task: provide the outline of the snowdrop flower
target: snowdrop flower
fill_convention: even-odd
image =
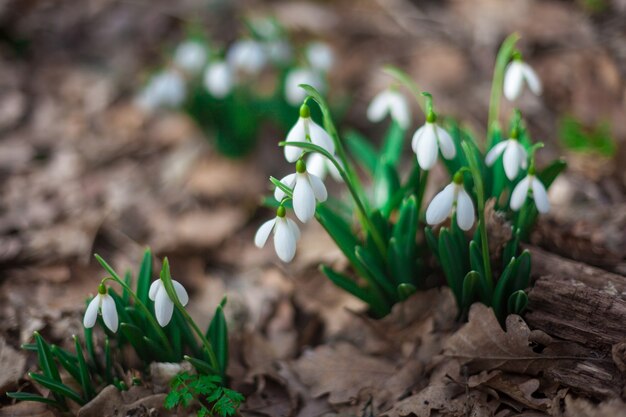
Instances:
[[[521,94],[524,81],[525,81],[532,92],[536,95],[540,95],[542,92],[542,85],[540,80],[535,71],[527,64],[521,60],[521,56],[518,53],[514,55],[512,62],[507,67],[505,71],[504,84],[504,96],[510,101],[516,100]]]
[[[300,237],[300,232],[298,227],[294,221],[286,217],[286,209],[281,205],[277,210],[277,214],[275,218],[263,223],[256,233],[254,240],[255,245],[259,248],[263,248],[272,230],[274,234],[274,245],[277,256],[284,262],[290,262],[295,255],[296,248],[296,244]]]
[[[300,109],[300,116],[298,120],[288,133],[286,139],[287,142],[310,142],[327,150],[333,156],[335,151],[335,146],[333,141],[329,134],[320,126],[311,119],[310,114],[310,109],[307,104],[303,104]],[[301,148],[288,145],[284,147],[284,152],[286,160],[292,163],[297,161],[301,156],[303,152]]]
[[[220,99],[225,97],[232,91],[233,85],[233,74],[229,65],[223,61],[220,61],[209,64],[204,73],[204,85],[208,92],[213,96]]]
[[[436,124],[436,116],[431,110],[427,117],[426,123],[415,132],[412,139],[412,149],[416,154],[418,163],[423,170],[428,170],[433,167],[436,161],[440,149],[444,159],[453,159],[456,155],[456,149],[453,141],[450,135],[442,128]]]
[[[234,43],[227,52],[226,60],[233,69],[252,75],[259,73],[266,64],[267,56],[261,43],[251,39],[244,40],[240,40]]]
[[[330,160],[324,156],[316,152],[311,152],[307,157],[306,163],[308,172],[318,177],[323,180],[325,179],[327,174],[330,173],[334,180],[339,182],[343,181],[342,177],[337,168]],[[336,158],[335,159],[341,164],[341,161]]]
[[[186,87],[185,82],[181,74],[173,70],[169,69],[161,72],[153,77],[141,93],[137,99],[137,104],[144,109],[150,111],[160,107],[177,107],[181,105],[186,96]]]
[[[83,323],[85,328],[92,328],[95,324],[98,315],[98,311],[101,311],[103,320],[105,324],[112,332],[116,332],[118,328],[118,316],[114,300],[108,293],[104,284],[100,284],[98,288],[98,294],[92,299],[87,308],[84,317]]]
[[[434,197],[427,209],[426,214],[426,220],[429,225],[435,225],[442,222],[451,215],[456,209],[456,218],[458,226],[465,231],[470,230],[474,224],[475,212],[471,198],[465,190],[463,186],[463,173],[457,172],[453,178],[453,182],[448,185]]]
[[[169,297],[162,279],[158,279],[151,284],[149,291],[149,297],[155,304],[154,306],[156,319],[160,326],[165,327],[170,321],[173,315],[174,303]],[[188,303],[189,299],[188,295],[184,287],[178,281],[172,280],[173,287],[180,303],[184,306]]]
[[[296,173],[288,175],[281,180],[281,183],[293,190],[292,200],[294,212],[296,216],[301,222],[305,223],[312,219],[315,213],[317,202],[324,202],[327,198],[327,191],[325,186],[321,179],[317,176],[308,172],[304,161],[298,160],[296,164]],[[274,196],[277,201],[282,201],[286,195],[282,189],[276,188]]]
[[[512,137],[507,140],[500,142],[493,147],[486,155],[485,162],[488,166],[492,166],[500,155],[503,155],[503,165],[506,176],[510,180],[514,180],[517,176],[520,169],[526,169],[528,156],[526,151],[522,144],[520,144],[516,137]],[[512,136],[516,136],[514,133]]]
[[[287,40],[281,39],[276,39],[265,43],[265,47],[267,55],[272,62],[279,64],[286,64],[290,62],[293,55],[291,46]]]
[[[312,67],[318,70],[325,72],[329,71],[332,67],[334,63],[335,59],[334,53],[332,49],[325,43],[321,42],[312,42],[307,46],[305,53],[307,60]]]
[[[324,93],[326,86],[320,74],[313,70],[305,68],[295,68],[288,72],[285,79],[285,95],[287,102],[294,106],[296,106],[301,103],[306,98],[307,94],[305,90],[300,87],[301,84],[307,84],[313,87],[322,93]]]
[[[380,122],[388,113],[404,130],[409,127],[411,115],[409,105],[405,97],[400,92],[395,89],[387,89],[378,94],[371,102],[367,110],[367,117],[372,122]]]
[[[547,213],[550,209],[550,205],[545,187],[535,175],[535,170],[531,163],[531,166],[528,171],[528,175],[516,185],[511,195],[510,206],[512,210],[517,211],[522,207],[528,196],[534,199],[535,205],[540,213]]]
[[[177,66],[183,70],[192,74],[198,74],[207,60],[207,51],[201,42],[192,40],[189,40],[182,43],[176,48],[173,59],[176,66]]]

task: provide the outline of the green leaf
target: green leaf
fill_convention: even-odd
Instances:
[[[461,266],[458,262],[460,251],[456,248],[456,244],[450,232],[446,227],[440,229],[438,240],[439,244],[438,248],[439,260],[441,266],[447,279],[448,284],[454,294],[458,304],[460,304],[462,295],[462,283],[465,275],[461,268]]]
[[[502,324],[506,316],[506,303],[511,292],[510,290],[512,283],[516,276],[517,264],[516,259],[512,258],[507,266],[503,271],[495,287],[492,299],[492,305],[495,314]]]
[[[73,336],[76,351],[76,355],[78,359],[79,379],[85,398],[89,400],[95,397],[95,391],[91,382],[90,374],[83,353],[82,348],[77,337]]]
[[[512,287],[512,291],[519,290],[524,290],[530,286],[531,266],[531,256],[529,250],[524,250],[521,255],[517,258],[517,262],[516,274]]]
[[[219,374],[219,370],[214,369],[208,362],[195,358],[185,355],[184,358],[187,361],[200,373],[205,374]]]
[[[51,352],[57,359],[61,365],[76,381],[80,383],[80,372],[78,364],[76,358],[66,353],[62,349],[55,345],[51,345],[50,348]]]
[[[214,350],[220,370],[222,375],[225,375],[228,363],[228,335],[227,324],[224,315],[222,305],[219,305],[216,309],[214,316],[211,321],[208,331],[208,338]]]
[[[352,155],[356,160],[370,175],[374,175],[377,169],[379,157],[378,152],[366,138],[357,132],[351,131],[345,135],[345,142],[347,147]]]
[[[526,309],[528,302],[528,297],[526,293],[522,290],[518,290],[510,295],[507,305],[509,314],[520,314]]]
[[[54,380],[44,375],[40,374],[32,373],[28,373],[29,377],[34,381],[47,388],[62,397],[68,398],[73,401],[80,405],[83,405],[87,402],[83,400],[79,394],[66,385],[60,382]]]
[[[401,283],[403,284],[399,284],[397,288],[398,296],[401,301],[404,301],[417,292],[417,288],[411,284],[405,283]]]
[[[105,337],[104,347],[105,361],[105,380],[110,384],[113,382],[112,357],[109,338]]]
[[[356,246],[355,253],[357,257],[369,272],[376,285],[384,291],[386,295],[394,297],[396,293],[396,290],[386,275],[384,270],[371,252],[360,246]]]
[[[355,281],[347,276],[340,273],[325,265],[321,265],[320,268],[323,273],[336,285],[351,294],[367,303],[376,315],[381,317],[388,314],[389,310],[386,306],[386,302],[382,298],[378,297],[371,291],[358,285]]]
[[[126,338],[132,346],[142,360],[146,363],[150,362],[154,358],[147,350],[143,339],[144,331],[136,325],[125,322],[121,322],[120,325],[120,331]]]
[[[45,377],[53,381],[60,383],[61,379],[48,343],[43,338],[38,332],[34,332],[34,337],[37,348],[39,365]],[[64,397],[56,392],[52,392],[56,401],[61,407],[66,408],[66,403]]]
[[[144,253],[137,279],[137,288],[136,293],[138,298],[144,305],[148,305],[150,301],[149,298],[149,289],[151,284],[153,272],[153,268],[152,255],[150,248],[147,248]]]
[[[404,137],[406,132],[393,118],[383,142],[381,157],[394,167],[397,167],[401,157],[404,143]]]
[[[374,207],[375,207],[386,213],[390,212],[388,206],[393,203],[392,199],[396,192],[397,193],[400,188],[400,181],[396,169],[392,163],[383,159],[376,172],[374,179]]]
[[[113,277],[120,281],[122,281],[122,280],[112,267],[101,257],[97,254],[93,254],[96,259],[105,270]]]
[[[465,275],[463,282],[461,304],[459,307],[461,311],[467,311],[475,300],[480,288],[481,284],[481,277],[479,273],[475,271],[470,271]]]
[[[438,260],[439,258],[439,245],[437,237],[435,236],[433,231],[431,227],[425,227],[424,232],[427,244],[429,248],[433,254]]]
[[[559,159],[554,161],[547,167],[542,170],[537,174],[537,178],[542,182],[546,189],[549,189],[553,182],[567,167],[567,163],[563,159]]]
[[[19,401],[27,401],[38,402],[54,406],[58,406],[56,401],[52,399],[44,397],[34,394],[23,392],[6,392],[7,397],[15,399]]]

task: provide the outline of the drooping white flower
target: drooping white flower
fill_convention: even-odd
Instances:
[[[336,166],[329,160],[324,156],[316,152],[311,152],[307,157],[306,163],[307,167],[307,171],[311,174],[315,175],[321,179],[324,180],[329,172],[334,180],[339,182],[343,181],[340,173]],[[341,161],[335,157],[335,158],[341,165]]]
[[[275,63],[283,65],[288,64],[291,60],[293,56],[293,52],[291,46],[287,40],[283,39],[275,39],[265,43],[265,49],[269,60]]]
[[[160,326],[165,327],[170,321],[173,314],[174,302],[170,299],[162,280],[158,279],[151,284],[149,291],[149,298],[154,301],[155,315]],[[176,295],[183,306],[184,306],[188,303],[189,299],[188,295],[184,287],[178,281],[172,280],[172,282]]]
[[[333,156],[335,152],[335,146],[333,141],[329,134],[320,126],[311,119],[309,107],[304,103],[300,109],[300,116],[298,120],[288,133],[286,138],[286,142],[310,142],[327,150]],[[289,162],[295,162],[299,159],[303,152],[302,148],[287,145],[284,148],[285,159]]]
[[[209,64],[206,69],[204,75],[204,86],[211,95],[217,98],[225,98],[232,90],[234,82],[233,78],[233,73],[229,65],[223,61],[217,61]]]
[[[150,111],[154,110],[160,107],[180,107],[186,96],[186,87],[185,82],[180,73],[172,69],[168,69],[157,74],[152,78],[138,97],[136,101],[139,106],[144,109]]]
[[[541,213],[547,213],[550,209],[550,205],[545,187],[544,186],[539,179],[537,179],[534,173],[534,169],[531,165],[527,176],[516,185],[511,195],[510,204],[511,209],[515,211],[519,210],[529,196],[534,200],[537,210]]]
[[[521,94],[524,82],[526,82],[530,90],[536,95],[540,95],[542,92],[542,85],[540,80],[535,71],[527,64],[520,59],[516,58],[507,66],[505,71],[504,84],[504,96],[510,101],[516,100]]]
[[[465,231],[470,230],[474,224],[475,214],[473,203],[470,196],[465,190],[463,186],[463,179],[462,174],[458,173],[454,176],[454,180],[435,196],[429,205],[426,212],[426,220],[429,225],[435,225],[442,222],[456,211],[456,218],[458,226]]]
[[[177,46],[174,55],[173,60],[176,66],[189,73],[196,74],[200,72],[207,60],[207,51],[205,47],[201,42],[193,40],[187,40]]]
[[[254,75],[260,72],[266,64],[267,58],[265,50],[260,42],[250,39],[236,41],[229,49],[226,56],[226,59],[229,65],[236,71],[250,75]]]
[[[296,249],[296,244],[300,237],[300,232],[298,227],[294,221],[286,217],[286,211],[284,207],[280,206],[277,211],[276,217],[262,224],[255,235],[254,242],[258,248],[263,248],[272,230],[274,234],[274,245],[277,256],[284,262],[290,262],[295,255]]]
[[[375,122],[381,122],[388,113],[404,130],[408,128],[410,124],[411,113],[408,102],[404,96],[398,91],[394,89],[388,89],[383,91],[374,97],[367,110],[367,116],[370,121]]]
[[[335,59],[334,52],[328,44],[319,41],[310,43],[307,47],[305,53],[307,60],[312,67],[318,70],[325,72],[329,71],[334,64]]]
[[[317,202],[325,202],[327,198],[327,190],[322,180],[317,176],[308,172],[305,162],[300,159],[296,164],[296,173],[288,175],[281,180],[281,183],[293,190],[293,208],[297,218],[302,222],[305,223],[314,218]],[[285,196],[284,190],[276,188],[274,196],[277,201],[281,201]]]
[[[299,105],[306,98],[307,94],[305,90],[300,87],[301,84],[306,84],[313,87],[323,94],[326,89],[326,85],[323,79],[319,73],[311,69],[305,68],[294,68],[287,73],[285,80],[285,96],[288,103],[294,106]]]
[[[442,156],[446,159],[453,159],[456,155],[456,149],[451,136],[442,128],[435,123],[436,118],[429,116],[426,123],[415,132],[412,139],[412,149],[416,154],[418,163],[423,170],[428,170],[433,167],[436,161],[440,149]]]
[[[528,155],[522,144],[516,138],[508,138],[510,139],[497,143],[487,154],[485,160],[486,166],[492,166],[501,154],[503,157],[503,165],[506,176],[510,180],[514,180],[517,176],[520,169],[526,169]]]
[[[102,284],[98,288],[98,294],[92,299],[87,308],[84,317],[83,323],[85,328],[92,328],[95,324],[99,311],[101,311],[102,317],[105,324],[112,332],[116,332],[118,328],[118,323],[119,321],[114,299],[107,293],[106,287]]]

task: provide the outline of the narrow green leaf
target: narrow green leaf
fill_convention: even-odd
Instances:
[[[401,283],[403,284],[398,285],[397,289],[399,300],[404,301],[417,292],[417,288],[411,284],[405,283]]]
[[[439,245],[438,251],[440,264],[446,277],[449,286],[453,292],[458,303],[460,304],[462,295],[462,285],[464,274],[458,261],[459,256],[459,252],[456,247],[453,239],[448,229],[444,227],[440,229],[438,241]]]
[[[357,282],[345,275],[340,273],[325,265],[321,265],[320,268],[323,273],[336,285],[351,294],[367,303],[377,316],[383,316],[389,313],[386,301],[380,297],[378,297],[366,288],[359,286]]]
[[[40,396],[35,394],[23,392],[6,392],[7,397],[15,399],[19,401],[27,401],[38,402],[54,406],[58,406],[56,401],[52,399]]]
[[[39,363],[41,369],[44,375],[49,378],[60,383],[61,379],[52,354],[50,348],[48,344],[38,332],[34,332],[34,336],[35,342],[37,346]]]
[[[393,196],[397,193],[400,188],[400,181],[395,166],[390,162],[383,159],[383,161],[379,166],[374,177],[374,206],[384,212],[389,213],[388,205],[392,203]]]
[[[386,275],[383,269],[376,259],[376,258],[371,252],[360,246],[357,246],[355,250],[355,254],[369,272],[377,286],[383,290],[387,296],[395,297],[396,293],[396,290],[391,282]]]
[[[142,335],[142,340],[150,353],[151,356],[155,358],[159,362],[168,362],[174,360],[179,360],[180,356],[178,357],[174,357],[170,354],[158,343],[152,339]]]
[[[105,336],[105,347],[104,351],[105,355],[105,379],[109,384],[113,382],[112,358],[112,357],[109,338]]]
[[[122,295],[123,305],[128,305],[130,301],[131,294],[129,292],[126,288],[127,287],[123,287],[122,290]],[[131,288],[132,284],[132,273],[130,270],[126,270],[124,278],[124,281],[129,288]]]
[[[66,354],[62,349],[55,345],[51,345],[50,348],[52,354],[56,357],[58,361],[61,365],[76,381],[80,383],[80,372],[78,364],[76,358]]]
[[[549,188],[557,177],[567,168],[567,164],[565,160],[560,159],[554,161],[547,167],[542,170],[537,174],[537,178],[542,182],[546,189],[550,189]]]
[[[526,309],[528,302],[528,296],[523,290],[519,290],[513,293],[512,293],[508,300],[507,306],[508,308],[508,314],[521,314]]]
[[[144,331],[136,325],[126,322],[122,322],[120,325],[120,331],[126,338],[132,346],[142,360],[146,363],[150,362],[154,358],[146,348],[143,337],[144,337]]]
[[[502,324],[506,316],[506,304],[511,293],[510,288],[516,274],[517,265],[516,258],[512,258],[507,266],[503,271],[495,287],[492,300],[492,305],[495,314]]]
[[[86,363],[83,353],[82,348],[77,337],[73,336],[76,351],[76,355],[78,359],[79,379],[85,398],[87,401],[95,397],[95,391],[91,381],[89,370]]]
[[[184,358],[187,361],[198,371],[198,373],[204,374],[215,375],[219,375],[220,373],[219,371],[212,368],[208,362],[185,355]]]
[[[402,154],[404,142],[404,137],[406,132],[393,118],[383,141],[382,150],[382,158],[392,165],[393,167],[397,167],[399,161]]]
[[[351,154],[358,163],[365,169],[367,173],[373,176],[377,169],[379,157],[377,150],[374,147],[367,139],[359,133],[354,131],[350,131],[345,136],[345,143]]]
[[[49,389],[58,395],[62,397],[68,398],[73,401],[80,405],[84,405],[86,403],[79,394],[66,385],[60,382],[54,380],[44,375],[30,372],[28,375],[32,380]]]
[[[221,374],[224,376],[228,365],[228,334],[227,325],[221,304],[220,304],[216,309],[215,313],[211,321],[208,331],[208,338],[215,353]]]
[[[145,305],[149,305],[149,288],[151,284],[153,272],[153,268],[152,255],[150,248],[147,248],[144,253],[137,280],[137,288],[136,293],[140,301]]]
[[[476,299],[480,288],[481,282],[481,278],[479,273],[475,271],[470,271],[465,275],[463,282],[461,303],[460,307],[460,311],[468,311],[471,305]]]

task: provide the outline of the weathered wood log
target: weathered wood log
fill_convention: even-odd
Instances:
[[[580,393],[599,398],[604,398],[623,395],[624,380],[623,365],[617,366],[623,358],[614,358],[616,354],[623,356],[624,349],[613,349],[625,346],[626,338],[626,277],[549,253],[535,247],[527,247],[531,251],[533,275],[537,279],[529,294],[529,304],[525,319],[531,328],[541,330],[556,338],[575,343],[588,351],[590,360],[583,360],[565,372],[561,369],[558,374],[552,375],[554,379]]]

